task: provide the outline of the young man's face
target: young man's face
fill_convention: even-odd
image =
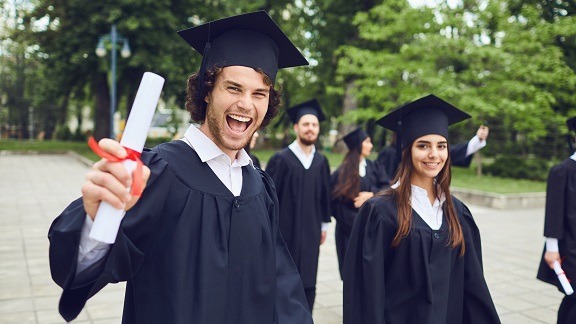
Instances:
[[[211,138],[222,151],[231,157],[236,155],[237,151],[243,148],[247,145],[255,131],[260,127],[268,108],[270,92],[270,86],[265,84],[263,75],[252,68],[240,66],[229,66],[222,69],[216,78],[213,89],[205,99],[207,103],[206,118],[200,129]]]
[[[310,145],[314,144],[317,140],[320,129],[319,122],[317,116],[311,114],[307,114],[302,116],[296,124],[294,124],[294,130],[298,139],[302,144],[306,145]]]

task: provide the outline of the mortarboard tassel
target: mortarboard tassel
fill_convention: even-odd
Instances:
[[[203,97],[202,98],[206,95],[204,94],[205,84],[205,74],[206,72],[210,54],[211,44],[210,42],[207,42],[204,49],[203,60],[202,58],[201,66],[199,72],[198,83],[199,81],[199,91],[198,93]]]
[[[402,159],[402,121],[400,120],[399,119],[398,123],[396,142],[396,159],[395,163],[396,167],[396,171]]]
[[[210,62],[211,40],[211,32],[211,25],[212,24],[208,23],[208,35],[206,44],[204,48],[203,57],[201,64],[201,66],[199,72],[199,76],[198,80],[199,84],[199,95],[203,98],[204,98],[206,94],[204,94],[205,84],[205,74],[207,70],[208,66],[207,67],[209,60]]]

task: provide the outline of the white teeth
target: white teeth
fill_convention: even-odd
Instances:
[[[242,122],[248,122],[252,119],[251,118],[235,115],[231,115],[233,114],[229,115],[229,117],[235,120]]]
[[[440,164],[438,163],[425,163],[427,162],[423,163],[429,166],[435,166]]]

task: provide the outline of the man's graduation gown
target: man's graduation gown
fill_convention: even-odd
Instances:
[[[289,148],[285,148],[274,155],[267,164],[266,171],[274,181],[280,205],[280,227],[282,235],[301,275],[304,288],[314,287],[316,283],[321,229],[321,222],[330,222],[330,170],[327,158],[315,151],[312,163],[309,169],[305,169],[301,162]]]
[[[396,249],[390,246],[397,230],[397,208],[394,196],[378,196],[369,200],[361,207],[353,227],[345,262],[344,275],[344,323],[373,324],[392,323],[415,324],[449,324],[500,323],[500,322],[483,275],[479,232],[469,211],[461,202],[453,198],[462,227],[465,240],[465,256],[459,257],[460,250],[446,246],[449,234],[447,221],[444,217],[440,230],[432,230],[414,210],[412,228]]]
[[[74,201],[53,223],[50,229],[50,262],[53,280],[64,288],[60,303],[60,312],[66,320],[73,320],[84,306],[86,301],[108,283],[127,281],[123,318],[124,323],[312,323],[311,318],[298,274],[279,232],[278,223],[278,204],[273,184],[267,175],[249,166],[243,167],[243,184],[240,196],[235,197],[221,182],[206,163],[202,163],[195,151],[182,141],[174,141],[143,152],[143,162],[151,168],[151,176],[140,202],[125,215],[116,239],[96,279],[80,287],[72,287],[76,269],[80,233],[85,216],[81,200]]]
[[[567,159],[560,164],[552,168],[549,174],[547,185],[545,216],[544,237],[558,238],[559,252],[562,259],[562,267],[568,279],[570,279],[572,287],[576,290],[576,198],[576,161],[571,159]],[[560,291],[564,293],[560,283],[555,273],[542,258],[538,271],[537,278],[541,280],[557,286]]]
[[[354,206],[354,201],[343,201],[332,197],[331,201],[332,215],[337,221],[335,230],[336,248],[340,273],[341,277],[345,254],[348,244],[353,223],[358,213],[359,209]],[[375,162],[370,160],[366,160],[366,175],[360,178],[360,192],[372,192],[375,194],[381,190],[387,183],[388,179],[380,179],[380,174],[376,168]],[[339,167],[331,176],[331,193],[338,181],[341,171]]]

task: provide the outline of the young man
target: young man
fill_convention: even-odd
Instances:
[[[485,147],[487,143],[486,141],[489,134],[489,128],[482,124],[478,129],[476,135],[469,141],[465,143],[461,143],[450,146],[450,153],[452,161],[452,165],[466,168],[470,166],[474,154],[484,147]],[[380,151],[376,160],[380,173],[384,174],[392,180],[394,178],[399,162],[396,157],[397,156],[396,147],[396,133],[392,133],[392,138],[389,145],[384,148]]]
[[[186,107],[200,127],[190,126],[183,139],[162,144],[142,154],[146,174],[150,175],[141,200],[126,193],[130,178],[121,165],[101,160],[94,165],[83,188],[83,197],[74,202],[55,220],[50,229],[50,260],[53,279],[64,289],[60,302],[60,313],[68,321],[76,317],[88,299],[109,283],[128,281],[122,323],[312,323],[299,275],[279,232],[277,198],[272,181],[265,173],[254,168],[244,149],[255,131],[275,116],[281,96],[273,86],[278,68],[306,65],[307,61],[264,11],[220,19],[179,33],[192,47],[204,55],[200,71],[188,79]],[[101,200],[127,210],[113,245],[93,241],[88,234]],[[118,142],[102,139],[99,146],[106,152],[121,157],[127,154]]]
[[[550,172],[548,177],[546,201],[544,235],[546,239],[545,249],[536,278],[557,286],[560,291],[564,292],[554,270],[554,261],[560,262],[566,276],[571,282],[572,288],[576,289],[575,281],[576,277],[576,163],[576,153],[570,145],[572,155],[560,164],[553,167]],[[564,297],[558,311],[558,324],[576,323],[576,295],[564,295]],[[576,116],[566,120],[570,132],[576,131]],[[571,133],[570,140],[575,139]]]
[[[330,221],[330,170],[328,160],[322,155],[316,151],[315,144],[318,138],[320,128],[319,123],[324,120],[324,115],[316,99],[314,99],[288,109],[287,113],[294,125],[293,127],[297,137],[295,141],[286,148],[272,156],[266,167],[266,171],[274,181],[280,204],[280,228],[289,250],[300,273],[310,310],[313,309],[319,252],[319,245],[325,241],[327,226]]]

